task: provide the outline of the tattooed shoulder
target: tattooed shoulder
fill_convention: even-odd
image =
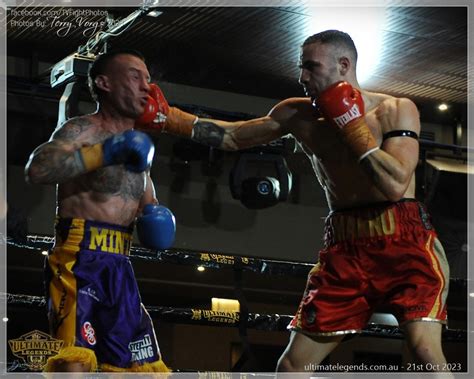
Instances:
[[[53,135],[52,139],[64,139],[71,140],[76,138],[80,135],[85,131],[89,129],[96,125],[89,116],[81,116],[69,120],[56,129]]]

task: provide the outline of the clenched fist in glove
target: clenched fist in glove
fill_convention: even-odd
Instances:
[[[315,102],[317,106],[326,120],[339,130],[345,142],[357,156],[360,161],[374,151],[379,149],[378,145],[375,139],[365,121],[365,112],[363,99],[359,90],[355,88],[348,82],[340,81],[330,86],[322,92]]]
[[[175,215],[169,209],[161,205],[147,204],[143,210],[143,215],[137,218],[137,233],[140,241],[143,246],[154,249],[168,249],[173,245],[175,237],[176,227]]]
[[[191,137],[192,133],[192,129],[198,117],[185,112],[184,112],[174,107],[170,107],[163,93],[157,84],[151,83],[147,102],[143,114],[136,120],[135,125],[136,129],[147,131],[147,130],[162,131],[181,136]]]

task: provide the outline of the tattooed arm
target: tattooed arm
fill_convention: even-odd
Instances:
[[[93,124],[88,117],[80,117],[69,120],[54,132],[49,141],[39,146],[32,152],[25,168],[25,172],[26,180],[31,183],[50,184],[55,184],[64,182],[86,172],[83,162],[75,153],[78,149],[89,144],[81,141],[81,137],[85,131],[93,127]]]
[[[270,116],[268,116],[245,121],[229,122],[211,119],[199,119],[195,124],[193,128],[191,138],[195,141],[207,145],[226,150],[237,150],[267,143],[279,138],[285,134],[280,123]]]
[[[282,101],[278,104],[269,112],[267,116],[244,121],[229,122],[220,120],[200,118],[181,111],[175,112],[172,107],[170,113],[172,119],[165,123],[164,130],[169,133],[181,136],[186,136],[197,142],[210,146],[226,150],[237,150],[267,143],[279,138],[287,134],[291,133],[293,126],[293,121],[300,116],[301,108],[310,106],[310,103],[306,104],[306,100],[294,98]]]

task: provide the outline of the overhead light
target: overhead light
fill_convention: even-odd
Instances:
[[[152,11],[148,13],[147,12],[147,16],[153,17],[157,17],[161,15],[164,12],[153,10],[155,11]]]
[[[439,110],[442,111],[446,111],[448,109],[448,105],[445,103],[441,103],[438,107]]]
[[[48,251],[45,250],[41,252],[42,255],[47,256],[48,255]]]
[[[387,17],[386,8],[382,6],[376,7],[343,7],[312,6],[308,7],[303,7],[303,13],[309,16],[306,21],[306,27],[301,29],[301,43],[308,37],[316,33],[333,29],[342,31],[348,33],[353,40],[358,52],[357,75],[360,84],[363,85],[371,79],[371,76],[376,70],[384,53],[384,48],[383,39],[385,34]]]
[[[201,265],[197,267],[197,271],[202,272],[206,271],[205,270],[205,267]]]

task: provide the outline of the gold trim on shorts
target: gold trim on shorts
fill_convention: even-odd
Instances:
[[[292,328],[287,328],[291,331],[294,331],[309,336],[317,337],[322,336],[322,337],[331,336],[338,336],[342,335],[351,334],[362,333],[362,329],[355,329],[339,331],[329,332],[308,332],[300,328],[294,327],[290,327]]]
[[[403,326],[411,322],[419,321],[426,322],[441,323],[439,324],[447,325],[447,320],[443,320],[434,318],[426,317],[418,317],[420,318],[416,318],[408,320],[407,320],[400,324],[400,326]]]

